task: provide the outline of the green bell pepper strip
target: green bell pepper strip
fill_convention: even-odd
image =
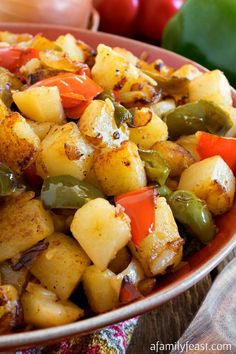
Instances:
[[[81,207],[86,203],[93,199],[98,198],[105,198],[102,192],[92,185],[84,181],[80,181],[74,177],[67,175],[62,175],[60,176],[49,177],[44,180],[41,192],[41,199],[45,207],[49,209],[65,208],[70,209],[77,209]]]
[[[156,182],[161,185],[164,185],[169,175],[170,171],[170,169],[164,159],[162,159],[158,152],[154,150],[149,150],[139,149],[139,154],[142,160],[144,161],[145,165],[145,169],[147,176],[148,180],[152,182]]]
[[[147,70],[142,70],[144,73],[154,79],[157,83],[157,90],[161,90],[164,95],[176,95],[187,96],[189,91],[189,80],[185,78],[180,78],[172,76],[173,77],[167,77],[163,76],[156,72]]]
[[[186,0],[178,13],[170,20],[165,28],[162,39],[162,46],[165,48],[183,55],[197,62],[210,69],[221,69],[228,78],[233,86],[236,86],[236,47],[235,43],[236,33],[236,0]]]
[[[111,100],[114,106],[115,111],[114,112],[114,116],[118,129],[123,123],[127,123],[129,126],[133,126],[132,125],[133,116],[131,112],[119,103],[115,101],[115,96],[113,91],[111,90],[106,90],[97,96],[97,99],[104,100],[108,98]]]
[[[13,173],[10,169],[9,167],[2,163],[0,163],[0,196],[6,196],[11,194],[16,190],[17,186],[17,182],[15,177]]]
[[[212,102],[204,100],[199,101],[194,103],[190,103],[180,106],[169,112],[162,119],[167,123],[169,135],[172,140],[175,140],[184,135],[190,135],[195,133],[198,131],[204,131],[219,135],[224,135],[232,127],[233,123],[228,113],[218,105]]]
[[[212,240],[216,233],[216,228],[213,221],[211,214],[205,202],[196,197],[193,193],[188,191],[178,190],[173,193],[168,199],[168,202],[172,210],[174,217],[181,223],[188,227],[192,234],[196,236],[202,243],[206,244]]]

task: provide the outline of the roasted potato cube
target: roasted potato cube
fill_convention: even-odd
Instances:
[[[34,160],[39,148],[40,143],[40,139],[38,137],[27,123],[25,119],[18,113],[12,113],[11,115],[0,120],[0,161],[5,163],[17,174],[21,174]]]
[[[217,70],[212,70],[214,71],[207,72],[196,78],[189,83],[189,101],[192,102],[200,100],[200,99],[212,101],[217,104],[223,105],[227,105],[232,106],[232,101],[230,84],[225,76],[221,71]]]
[[[150,114],[150,119],[148,123],[146,125],[138,127],[133,128],[129,128],[130,134],[130,140],[134,142],[139,148],[150,149],[153,144],[158,141],[162,141],[167,140],[168,136],[168,129],[166,123],[163,121],[154,113],[148,108],[143,108],[136,113],[138,114],[143,115]]]
[[[101,86],[106,89],[117,89],[121,92],[125,92],[129,91],[132,85],[137,83],[138,84],[149,83],[153,86],[156,86],[156,82],[132,64],[121,55],[119,54],[111,48],[103,44],[99,44],[97,48],[98,54],[97,53],[95,64],[92,69],[92,76],[95,82],[96,82]]]
[[[129,139],[128,133],[128,129],[124,125],[119,128],[117,127],[114,116],[114,107],[112,103],[108,98],[105,101],[97,100],[92,101],[90,105],[86,109],[81,117],[79,121],[79,128],[84,137],[96,148],[107,147],[116,147],[120,146],[121,142]]]
[[[40,140],[43,140],[45,138],[49,131],[54,125],[54,123],[46,122],[37,122],[27,119],[27,122],[33,130],[35,134],[39,137]]]
[[[77,44],[75,37],[68,33],[69,34],[59,36],[56,40],[55,42],[68,56],[72,61],[83,62],[85,61],[85,57],[84,53],[80,47]]]
[[[170,266],[173,268],[177,266],[181,260],[182,256],[183,242],[182,238],[179,236],[178,229],[171,210],[167,203],[165,198],[161,197],[158,197],[156,202],[155,213],[155,230],[145,238],[144,238],[139,247],[135,246],[133,242],[130,242],[130,248],[135,258],[139,260],[147,276],[152,276],[166,273]]]
[[[18,325],[22,324],[23,319],[21,315],[19,300],[17,291],[15,287],[11,285],[3,285],[1,286],[0,287],[0,334],[4,334],[9,333],[14,330],[17,326]]]
[[[41,200],[32,199],[31,193],[29,193],[29,199],[27,200],[27,194],[25,198],[19,199],[12,198],[12,200],[5,202],[0,208],[0,262],[13,257],[26,250],[41,240],[50,235],[53,231],[53,222],[51,218],[50,213],[44,210]]]
[[[181,146],[185,149],[190,152],[190,153],[194,158],[196,161],[200,160],[200,157],[198,153],[196,147],[197,149],[197,140],[196,135],[190,135],[186,136],[183,136],[179,138],[176,142],[177,144]]]
[[[139,60],[133,53],[123,48],[118,47],[114,47],[113,50],[114,51],[126,59],[127,61],[135,66],[138,64]]]
[[[96,187],[100,190],[102,190],[102,188],[99,182],[95,173],[94,166],[92,166],[90,170],[87,173],[85,179],[85,181],[91,184]]]
[[[156,143],[152,146],[152,150],[158,151],[159,155],[167,162],[168,166],[170,169],[170,175],[171,177],[175,177],[180,176],[182,172],[192,164],[196,161],[195,160],[189,151],[188,151],[179,145],[171,141],[161,141]]]
[[[22,296],[21,300],[23,308],[24,318],[25,322],[39,328],[46,328],[71,323],[77,320],[84,315],[84,311],[73,303],[69,301],[63,302],[58,300],[58,299],[54,293],[42,287],[41,285],[30,282],[27,287],[26,290]]]
[[[15,92],[13,95],[13,99],[15,103],[24,116],[35,121],[40,122],[51,122],[59,124],[63,123],[64,117],[64,113],[60,97],[58,87],[46,87],[42,86],[38,87],[30,88],[24,91]]]
[[[227,106],[222,106],[221,108],[223,109],[228,113],[230,117],[232,122],[232,126],[228,131],[225,136],[230,137],[236,137],[236,109],[235,107]]]
[[[174,99],[170,98],[169,99],[165,99],[151,105],[151,108],[154,113],[158,116],[160,117],[169,111],[176,108],[176,104]]]
[[[20,89],[23,84],[21,82],[15,75],[6,69],[2,67],[0,67],[0,98],[5,105],[9,108],[13,102],[12,95],[12,91]]]
[[[98,198],[90,201],[81,208],[77,210],[71,225],[71,231],[73,235],[96,266],[102,271],[106,269],[110,261],[116,256],[117,252],[127,244],[131,237],[130,228],[130,221],[127,215],[120,208],[116,208],[110,204],[106,199]]]
[[[113,309],[118,306],[119,299],[119,295],[122,278],[118,279],[114,273],[107,269],[104,271],[102,271],[94,265],[92,265],[85,270],[83,277],[83,286],[90,305],[92,309],[95,313],[102,313]]]
[[[26,42],[32,39],[32,35],[27,33],[16,34],[11,32],[5,31],[0,31],[0,40],[1,42],[5,42],[11,44],[11,45],[14,44],[21,42]]]
[[[138,149],[136,145],[132,142],[128,141],[129,142],[123,142],[119,148],[115,149],[103,149],[95,151],[94,158],[94,169],[98,180],[101,185],[103,190],[106,195],[117,195],[134,190],[138,189],[146,185],[146,176],[143,163],[140,158],[138,153]]]
[[[172,76],[179,78],[185,78],[189,80],[192,80],[202,75],[202,74],[197,67],[196,67],[191,64],[186,64],[180,67],[180,68],[173,72]]]
[[[129,264],[122,272],[117,275],[118,279],[122,279],[125,277],[123,276],[128,276],[130,282],[133,284],[137,285],[139,281],[140,281],[145,278],[144,272],[142,267],[141,265],[137,259],[133,258]]]
[[[42,178],[46,178],[47,176],[68,175],[74,176],[80,180],[83,180],[91,167],[92,161],[93,148],[85,141],[75,123],[71,122],[61,126],[52,127],[47,135],[41,144],[41,148],[37,156],[36,165],[37,172]]]
[[[90,265],[90,260],[78,243],[78,242],[63,234],[58,233],[54,233],[47,238],[46,240],[49,244],[48,248],[39,255],[35,260],[31,268],[31,273],[40,281],[42,285],[56,294],[58,298],[64,301],[68,299],[78,284],[86,267]]]
[[[6,117],[6,116],[10,115],[10,111],[2,100],[1,98],[0,100],[0,121]]]
[[[211,212],[216,215],[222,214],[231,208],[233,202],[235,191],[235,178],[232,171],[220,156],[214,156],[195,163],[183,172],[180,179],[178,189],[190,191],[194,192],[199,198],[205,200]]]

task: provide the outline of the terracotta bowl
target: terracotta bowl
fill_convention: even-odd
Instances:
[[[224,259],[224,258],[236,245],[236,201],[231,211],[223,216],[218,218],[217,223],[219,231],[213,241],[190,258],[186,264],[178,272],[166,276],[158,281],[158,285],[154,292],[143,299],[112,311],[87,319],[82,320],[68,325],[23,333],[0,336],[0,350],[15,349],[52,343],[57,341],[75,336],[86,334],[104,326],[124,320],[151,310],[166,302],[185,291],[205,276]],[[29,32],[33,34],[40,32],[52,39],[59,35],[70,32],[79,39],[83,40],[95,48],[100,42],[112,46],[120,46],[131,50],[134,54],[139,55],[144,51],[148,53],[150,61],[159,58],[163,59],[167,64],[176,68],[191,61],[181,56],[160,48],[132,40],[116,36],[98,32],[94,33],[84,30],[79,30],[74,28],[43,25],[23,24],[11,24],[0,24],[0,30],[7,30],[15,32]],[[236,93],[232,89],[232,95],[236,103]],[[200,70],[204,71],[207,70],[195,63]]]

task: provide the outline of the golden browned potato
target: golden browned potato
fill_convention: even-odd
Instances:
[[[18,113],[12,113],[11,115],[0,120],[0,161],[6,163],[15,173],[20,174],[33,162],[39,149],[40,141],[38,137],[27,123],[25,119]]]
[[[192,102],[197,101],[201,99],[212,101],[217,104],[224,105],[232,106],[232,101],[230,84],[224,74],[219,70],[212,70],[214,71],[207,72],[196,78],[190,82],[189,87],[189,101]]]
[[[24,91],[15,92],[13,95],[13,99],[17,106],[24,116],[35,121],[40,122],[51,122],[59,124],[63,123],[64,117],[64,113],[60,97],[59,91],[57,87],[36,87],[30,88]]]
[[[156,86],[156,82],[124,58],[124,56],[119,54],[111,48],[103,44],[99,44],[97,48],[98,53],[96,57],[95,64],[92,69],[92,76],[95,82],[96,82],[104,88],[107,89],[118,89],[122,92],[126,92],[130,90],[131,86],[137,83],[138,84],[149,83],[153,86]]]
[[[202,74],[199,70],[198,68],[191,64],[186,64],[182,66],[179,69],[175,70],[172,74],[172,76],[180,78],[187,78],[188,80],[192,80],[198,77]]]
[[[0,40],[1,42],[5,42],[9,44],[17,44],[15,43],[30,41],[28,40],[32,39],[32,35],[27,33],[25,33],[17,34],[6,31],[0,31]]]
[[[133,284],[137,285],[139,281],[140,281],[145,278],[144,271],[140,263],[137,259],[133,258],[132,259],[127,267],[121,272],[117,275],[118,279],[122,279],[125,277],[123,276],[128,276],[130,282]]]
[[[63,302],[58,299],[54,293],[42,287],[41,285],[30,282],[27,287],[21,298],[22,303],[25,322],[33,325],[39,328],[45,328],[67,324],[73,322],[77,320],[84,315],[84,311],[80,308],[71,302],[67,301]]]
[[[101,100],[96,100],[92,101],[90,105],[86,109],[81,117],[79,121],[79,128],[84,137],[96,148],[109,147],[116,147],[120,146],[121,142],[129,139],[128,129],[123,125],[119,128],[117,127],[114,116],[114,107],[110,99],[106,99],[105,102]]]
[[[92,164],[93,149],[85,140],[82,136],[76,124],[71,122],[64,125],[52,127],[44,139],[41,144],[41,148],[37,156],[36,165],[37,172],[42,178],[46,178],[47,176],[68,175],[74,176],[80,180],[84,179]]]
[[[87,268],[83,276],[83,286],[90,305],[92,309],[95,313],[102,313],[113,309],[118,306],[119,299],[119,295],[122,278],[119,279],[114,273],[107,269],[104,271],[102,271],[94,265]]]
[[[75,240],[61,233],[55,233],[46,238],[46,240],[49,244],[47,249],[45,250],[35,259],[31,268],[31,272],[41,283],[44,286],[55,293],[59,299],[63,301],[67,300],[78,284],[86,267],[91,263],[90,260],[81,247]]]
[[[138,153],[138,149],[136,145],[132,142],[128,141],[121,144],[120,148],[114,149],[103,149],[95,151],[94,158],[94,169],[98,180],[103,190],[106,195],[117,195],[140,188],[146,185],[146,176],[143,163],[140,158]]]
[[[112,47],[113,51],[114,51],[126,59],[127,61],[135,66],[138,64],[139,60],[139,58],[135,56],[134,55],[134,54],[126,49],[118,47],[114,47],[113,49]]]
[[[150,119],[148,123],[143,126],[133,128],[129,128],[130,134],[130,140],[134,142],[139,148],[150,149],[153,144],[158,141],[162,141],[167,140],[168,136],[168,129],[166,123],[148,108],[144,107],[145,108],[140,109],[136,114],[141,116],[149,114],[150,115]]]
[[[68,33],[69,34],[59,36],[56,40],[55,43],[56,44],[65,52],[72,61],[83,62],[85,61],[85,56],[83,51],[77,44],[75,37]]]
[[[196,161],[200,160],[200,158],[196,148],[197,146],[197,140],[196,135],[189,135],[187,136],[183,136],[179,138],[176,142],[177,144],[181,146],[185,149],[190,152],[190,153],[194,158]]]
[[[171,177],[175,177],[180,176],[182,172],[192,164],[196,161],[195,160],[191,154],[185,149],[179,145],[171,141],[160,141],[162,142],[157,142],[152,146],[152,150],[158,151],[159,155],[166,161],[170,169],[170,175]]]
[[[166,98],[168,99],[164,99],[152,105],[151,106],[152,111],[158,116],[160,117],[169,111],[176,108],[176,104],[174,99],[170,98]]]
[[[147,276],[153,276],[166,273],[170,266],[173,268],[177,266],[180,262],[182,257],[183,241],[179,234],[172,212],[166,201],[166,199],[162,197],[158,197],[156,202],[155,211],[155,230],[142,240],[141,244],[137,246],[132,242],[130,242],[130,248],[135,258],[139,260]]]
[[[27,119],[27,123],[28,123],[35,133],[39,138],[41,140],[43,140],[46,136],[50,130],[55,124],[54,123],[46,122],[37,122]]]
[[[131,237],[130,228],[130,221],[128,217],[121,208],[116,208],[110,204],[106,199],[98,198],[88,202],[76,212],[71,225],[71,231],[73,235],[82,247],[94,264],[102,271],[106,269],[110,261],[116,256],[117,252],[125,246],[129,241]]]
[[[4,119],[6,116],[10,115],[10,111],[7,107],[2,100],[1,98],[0,101],[0,120]]]
[[[40,200],[33,199],[33,194],[29,191],[25,196],[17,198],[12,198],[1,205],[0,210],[0,262],[13,257],[26,250],[52,233],[54,228],[50,213],[45,210]]]
[[[180,179],[178,189],[193,191],[198,197],[206,201],[209,209],[214,215],[222,214],[231,208],[233,202],[235,191],[235,178],[232,171],[220,156],[214,156],[195,163],[183,172]]]
[[[11,285],[4,285],[0,286],[0,334],[4,334],[9,333],[14,330],[18,326],[16,325],[21,325],[23,319],[21,315],[20,307],[19,298],[17,291],[15,287]]]

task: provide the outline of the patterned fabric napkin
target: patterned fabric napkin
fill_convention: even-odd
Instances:
[[[126,321],[110,326],[95,332],[86,336],[76,338],[53,345],[42,348],[34,348],[22,351],[17,351],[16,354],[125,354],[131,339],[133,333],[138,321],[138,317],[136,317]]]

